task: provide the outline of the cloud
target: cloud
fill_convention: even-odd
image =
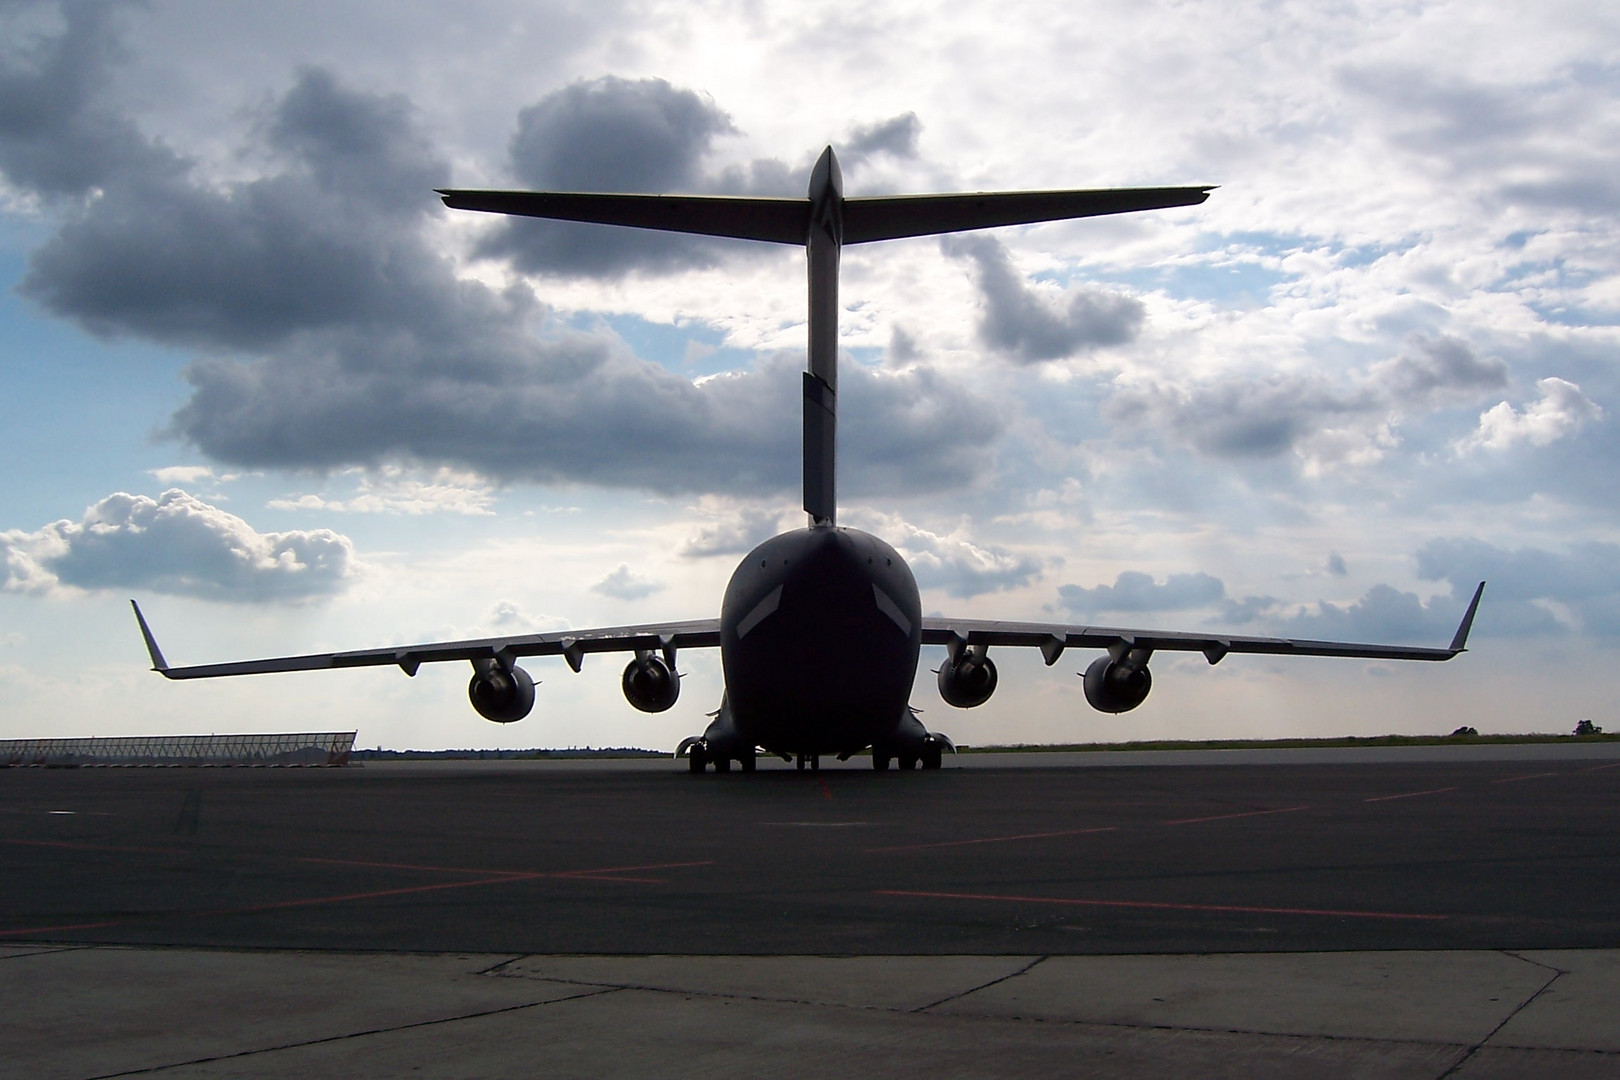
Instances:
[[[219,484],[234,481],[241,476],[236,473],[217,473],[209,466],[195,465],[193,466],[174,466],[151,469],[147,472],[161,483],[168,486],[212,484]]]
[[[1299,638],[1376,643],[1414,643],[1440,645],[1448,643],[1464,610],[1455,597],[1439,596],[1425,603],[1415,593],[1400,591],[1381,583],[1368,590],[1362,598],[1344,607],[1323,601],[1273,623],[1280,635]]]
[[[1562,552],[1533,547],[1508,549],[1472,538],[1447,538],[1430,541],[1415,554],[1420,579],[1448,582],[1454,601],[1465,601],[1481,579],[1488,583],[1478,619],[1486,632],[1513,634],[1565,634],[1572,631],[1603,636],[1620,636],[1620,545],[1601,542],[1575,543]]]
[[[682,544],[677,552],[684,557],[699,557],[745,553],[780,531],[782,512],[775,508],[751,507],[738,507],[720,511],[709,510],[719,514],[718,520],[702,526]],[[711,509],[700,505],[700,509]]]
[[[628,80],[606,77],[567,85],[522,111],[510,147],[511,168],[521,186],[534,190],[611,191],[658,194],[704,192],[716,185],[700,168],[716,137],[736,132],[728,115],[707,98],[659,79]],[[530,273],[617,277],[629,272],[655,274],[716,265],[725,249],[738,250],[742,243],[650,231],[528,219],[513,219],[500,222],[476,250],[483,257],[509,258],[517,267]]]
[[[640,600],[666,587],[661,583],[651,581],[639,573],[632,571],[627,564],[620,564],[616,569],[590,587],[591,591],[615,599],[627,601]]]
[[[447,512],[468,515],[490,515],[495,496],[495,488],[475,474],[441,467],[425,477],[396,466],[386,465],[374,470],[345,470],[358,478],[358,489],[352,497],[337,500],[313,493],[292,498],[272,500],[267,504],[271,509],[416,515]]]
[[[50,198],[78,196],[123,176],[164,176],[181,169],[180,161],[167,149],[143,139],[131,121],[100,104],[98,97],[106,91],[109,70],[120,49],[114,21],[119,5],[108,3],[53,4],[21,2],[0,6],[0,126],[0,170],[11,183]]]
[[[1332,575],[1338,577],[1344,577],[1348,575],[1347,563],[1339,552],[1331,552],[1324,567]]]
[[[316,599],[341,592],[360,571],[350,539],[328,529],[258,533],[247,522],[176,488],[155,499],[118,492],[89,507],[80,522],[61,520],[34,532],[15,530],[0,532],[6,555],[5,590],[47,595],[64,587],[90,590],[135,589],[237,602]]]
[[[1401,443],[1400,426],[1409,418],[1463,401],[1474,400],[1507,383],[1508,365],[1498,357],[1479,358],[1466,343],[1452,337],[1413,335],[1406,350],[1339,379],[1319,371],[1236,374],[1176,381],[1148,377],[1116,380],[1104,412],[1116,424],[1160,434],[1216,458],[1270,458],[1292,453],[1304,458],[1310,472],[1335,464],[1366,465],[1379,461]]]
[[[274,171],[257,179],[220,185],[190,169],[124,177],[76,213],[33,257],[22,289],[48,308],[103,336],[129,335],[207,350],[184,372],[193,392],[165,429],[220,462],[258,468],[445,467],[497,481],[580,482],[663,491],[781,492],[798,484],[798,362],[766,356],[752,369],[696,381],[641,359],[611,332],[557,329],[525,288],[498,290],[456,276],[455,267],[429,245],[424,232],[442,211],[430,191],[449,171],[417,129],[406,99],[349,91],[327,72],[308,68],[261,119]],[[852,364],[846,374],[847,458],[867,461],[854,491],[931,490],[980,475],[986,446],[1002,430],[998,413],[975,395],[922,369],[871,372]],[[676,133],[704,130],[703,103],[691,101],[695,117]],[[658,101],[684,93],[659,84]]]
[[[1066,358],[1085,349],[1126,343],[1136,338],[1145,320],[1145,307],[1135,298],[1088,285],[1066,290],[1061,297],[1029,288],[1014,266],[1004,246],[992,237],[981,235],[952,235],[941,238],[941,250],[949,256],[972,261],[984,306],[978,329],[979,338],[988,346],[1026,363]]]
[[[950,533],[936,533],[912,524],[902,517],[856,506],[843,515],[843,522],[880,536],[894,546],[910,565],[920,587],[940,589],[952,597],[964,598],[1017,588],[1039,577],[1044,567],[1043,560],[975,542],[970,536],[970,523],[965,521]]]
[[[1457,441],[1456,450],[1464,453],[1480,449],[1500,451],[1524,442],[1536,447],[1545,447],[1576,432],[1587,423],[1596,421],[1604,415],[1603,410],[1584,395],[1577,384],[1553,376],[1536,381],[1541,398],[1520,411],[1504,400],[1480,415],[1478,429],[1467,438]]]
[[[1061,586],[1058,590],[1061,606],[1082,618],[1105,612],[1149,612],[1178,611],[1211,606],[1220,602],[1226,595],[1222,580],[1202,572],[1172,574],[1162,583],[1157,583],[1150,574],[1126,570],[1118,575],[1113,585],[1100,585],[1089,588],[1071,584]]]
[[[865,163],[868,159],[881,155],[899,159],[915,159],[918,155],[918,140],[922,125],[915,112],[907,112],[883,121],[854,128],[844,140],[838,151],[841,165],[853,168]]]

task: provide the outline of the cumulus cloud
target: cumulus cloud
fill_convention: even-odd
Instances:
[[[777,508],[739,507],[721,510],[708,506],[699,506],[715,517],[713,521],[702,526],[680,546],[678,553],[686,557],[699,557],[746,553],[762,542],[781,531],[782,512]]]
[[[1601,542],[1576,543],[1561,552],[1536,547],[1504,548],[1473,538],[1442,538],[1426,543],[1415,555],[1421,579],[1447,582],[1457,603],[1467,599],[1480,579],[1488,582],[1479,620],[1488,632],[1523,634],[1580,632],[1608,636],[1620,635],[1620,545]]]
[[[236,480],[241,475],[236,473],[217,473],[210,466],[195,465],[163,467],[148,470],[149,474],[165,485],[174,486],[186,485],[219,484]]]
[[[375,470],[345,470],[358,479],[358,489],[352,497],[335,499],[312,493],[296,497],[272,500],[267,504],[271,509],[418,515],[433,513],[455,513],[467,515],[489,515],[495,498],[495,488],[476,474],[441,467],[426,475],[394,466],[384,466]]]
[[[1084,618],[1106,612],[1149,612],[1178,611],[1213,606],[1225,597],[1224,583],[1219,579],[1203,572],[1172,574],[1161,584],[1147,573],[1126,570],[1118,575],[1114,584],[1088,587],[1071,584],[1061,586],[1058,591],[1061,605],[1075,615]]]
[[[1379,643],[1414,643],[1440,645],[1449,642],[1463,610],[1454,597],[1440,596],[1425,602],[1415,593],[1398,590],[1381,583],[1368,590],[1361,599],[1343,607],[1324,601],[1302,608],[1290,616],[1270,620],[1277,633],[1287,637]]]
[[[1090,348],[1127,343],[1137,337],[1145,320],[1145,306],[1133,297],[1086,285],[1051,294],[1029,287],[1013,265],[1005,247],[995,237],[969,234],[942,237],[941,248],[948,256],[971,261],[984,303],[978,330],[980,338],[988,346],[1025,363],[1061,359]]]
[[[1547,446],[1576,432],[1587,423],[1603,417],[1603,410],[1584,395],[1577,384],[1554,376],[1536,381],[1540,398],[1520,411],[1504,400],[1480,415],[1477,431],[1455,444],[1460,453],[1479,449],[1501,451],[1522,443],[1537,447]]]
[[[152,591],[230,601],[309,600],[340,593],[360,571],[350,539],[329,529],[260,533],[243,520],[176,488],[155,498],[118,492],[88,508],[80,522],[61,520],[32,532],[17,530],[0,532],[6,555],[5,590],[46,594],[65,588],[93,590],[138,588]]]
[[[950,533],[936,533],[915,525],[898,516],[857,508],[845,514],[844,521],[883,537],[907,560],[921,588],[937,588],[954,597],[963,598],[1016,588],[1038,578],[1044,567],[1043,561],[1030,556],[975,542],[970,535],[970,523],[966,522]]]
[[[662,583],[652,581],[641,574],[631,570],[627,564],[620,564],[617,568],[590,587],[592,591],[613,599],[629,601],[642,599],[664,588]]]

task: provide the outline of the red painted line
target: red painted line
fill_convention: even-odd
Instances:
[[[1164,902],[1103,900],[1005,895],[893,890],[876,890],[879,895],[947,899],[976,900],[1140,909],[1197,911],[1219,913],[1293,915],[1435,921],[1449,919],[1448,915],[1267,907],[1232,905],[1207,905]]]
[[[1175,825],[1234,819],[1294,812],[1309,809],[1310,805],[1301,805],[1287,808],[1236,813],[1186,819],[1179,819],[1160,822],[1163,826]]]
[[[1620,767],[1620,762],[1614,762],[1609,764],[1578,770],[1581,772],[1589,772],[1600,771],[1613,768]]]
[[[445,890],[542,878],[549,875],[535,874],[531,875],[507,875],[468,881],[404,887],[341,895],[275,902],[244,907],[193,912],[154,913],[152,917],[188,917],[195,918],[253,913],[263,911],[294,908]]]
[[[1554,771],[1498,779],[1491,782],[1494,783],[1506,783],[1532,779],[1549,777],[1561,775],[1561,773]]]
[[[548,875],[535,875],[538,876],[569,877],[590,877],[646,870],[660,870],[714,865],[715,859],[697,861],[629,866],[624,866],[594,869],[554,872]]]
[[[76,850],[121,852],[147,854],[164,854],[179,855],[192,854],[187,849],[181,849],[104,845],[49,841],[35,841],[15,839],[0,839],[0,843],[21,846],[43,847]]]
[[[971,839],[873,848],[865,849],[865,853],[880,853],[1006,842],[1035,839],[1041,839],[1116,831],[1118,827],[1096,827],[1092,828]]]
[[[533,876],[532,872],[524,871],[508,871],[478,868],[465,868],[341,859],[310,857],[296,857],[295,861],[314,864],[435,872],[492,875],[508,875],[522,877]]]
[[[1453,786],[1437,789],[1432,789],[1364,799],[1363,803],[1373,803],[1417,797],[1460,790],[1457,786]]]
[[[0,937],[25,936],[43,933],[108,927],[118,925],[121,920],[75,924],[71,924],[0,931]]]

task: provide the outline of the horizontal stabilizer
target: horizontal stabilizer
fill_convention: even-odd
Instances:
[[[462,190],[439,190],[445,205],[451,208],[789,244],[806,244],[812,207],[809,199],[705,196]],[[1193,205],[1204,202],[1212,188],[1205,186],[892,196],[849,198],[842,200],[843,243],[847,244]]]
[[[439,190],[446,207],[460,209],[791,244],[805,244],[809,224],[810,206],[809,199],[706,196],[459,190]]]
[[[848,198],[843,202],[843,242],[847,244],[1202,204],[1207,199],[1212,186],[1073,190]]]

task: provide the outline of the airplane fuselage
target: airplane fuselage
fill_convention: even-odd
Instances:
[[[891,746],[911,721],[908,705],[920,652],[921,602],[913,574],[896,549],[874,536],[854,529],[820,525],[775,536],[752,551],[733,572],[721,610],[721,652],[729,719],[746,747],[793,755],[850,754],[869,746]]]

